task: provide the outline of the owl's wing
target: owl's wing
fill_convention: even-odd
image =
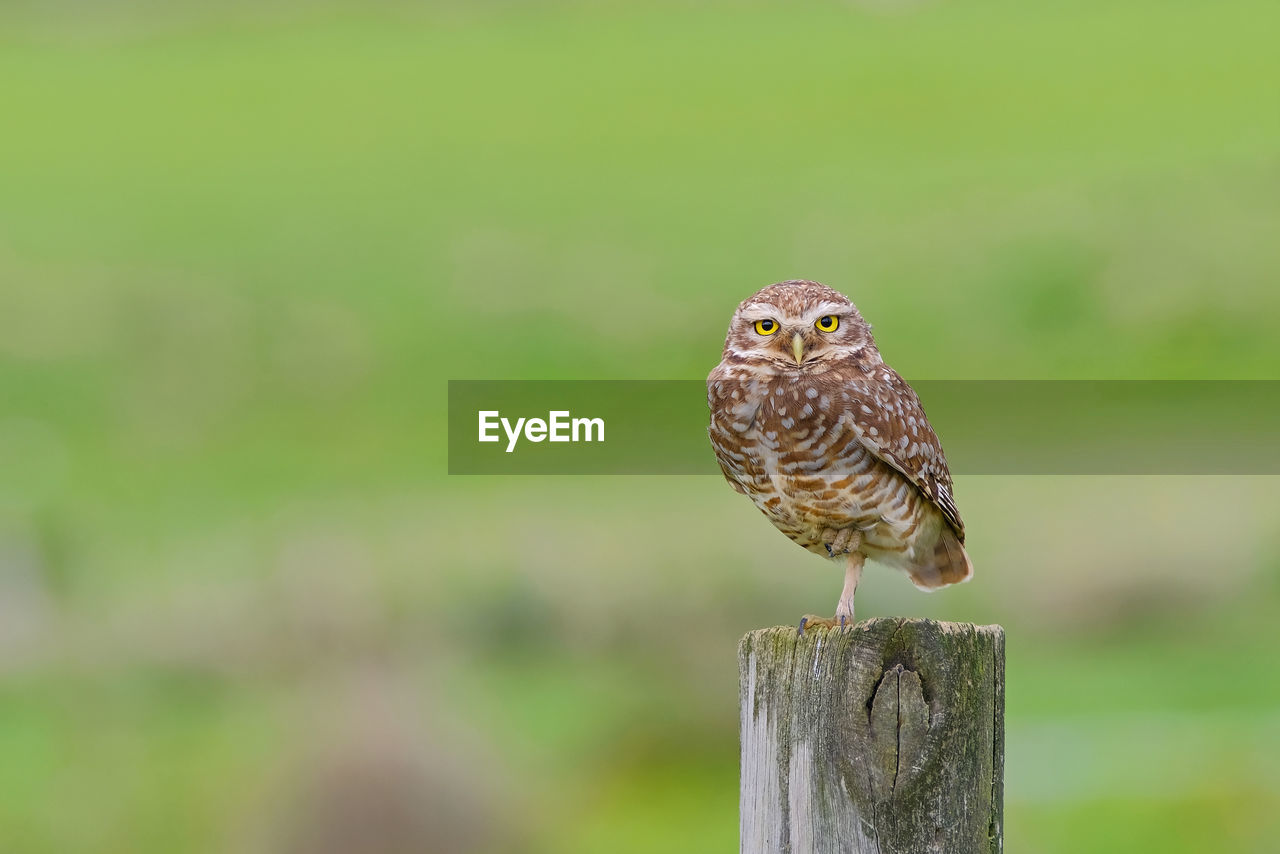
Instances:
[[[867,450],[902,474],[939,508],[956,532],[960,542],[964,543],[964,525],[953,498],[952,480],[941,445],[926,416],[917,394],[898,374],[886,365],[880,364],[870,376],[845,381],[842,390],[849,394],[848,410],[861,443]]]
[[[743,480],[748,480],[759,470],[759,462],[743,452],[742,435],[752,426],[759,408],[759,396],[754,394],[747,400],[739,392],[749,386],[725,368],[723,362],[711,372],[707,379],[708,404],[711,414],[708,432],[720,468],[726,480],[735,491],[745,494]]]

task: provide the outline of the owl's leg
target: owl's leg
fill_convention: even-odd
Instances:
[[[857,550],[861,544],[861,533],[852,527],[836,531],[830,528],[823,532],[823,538],[832,537],[827,543],[827,548],[834,556],[842,552],[835,550],[836,544],[846,555],[846,565],[844,585],[834,618],[824,618],[808,615],[801,620],[798,629],[798,634],[803,635],[806,627],[820,625],[831,628],[852,626],[855,621],[854,614],[854,598],[865,558],[863,554]]]
[[[836,610],[836,619],[842,628],[847,625],[852,626],[855,621],[855,613],[854,600],[856,591],[860,578],[865,558],[861,552],[853,551],[847,555],[844,585]]]

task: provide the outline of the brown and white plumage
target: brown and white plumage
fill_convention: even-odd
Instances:
[[[914,391],[880,356],[868,325],[847,297],[819,283],[799,280],[770,285],[741,303],[731,322],[721,361],[708,377],[709,435],[725,477],[736,490],[747,495],[780,531],[811,552],[845,559],[847,576],[836,617],[853,619],[853,597],[865,556],[905,571],[917,586],[928,590],[967,580],[974,570],[964,548],[964,527],[952,493],[952,482],[943,451]]]

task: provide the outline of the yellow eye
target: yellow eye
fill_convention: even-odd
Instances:
[[[774,320],[767,319],[757,320],[754,324],[755,330],[761,335],[766,336],[774,334],[778,330],[779,326]]]
[[[838,328],[839,322],[838,317],[831,315],[821,316],[816,322],[815,326],[819,331],[826,332],[833,332]]]

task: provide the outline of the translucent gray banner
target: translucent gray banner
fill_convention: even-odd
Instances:
[[[918,381],[912,382],[943,445],[952,474],[1203,474],[1280,475],[1280,381]],[[720,474],[706,432],[709,417],[705,383],[692,381],[450,381],[448,390],[449,474]]]

